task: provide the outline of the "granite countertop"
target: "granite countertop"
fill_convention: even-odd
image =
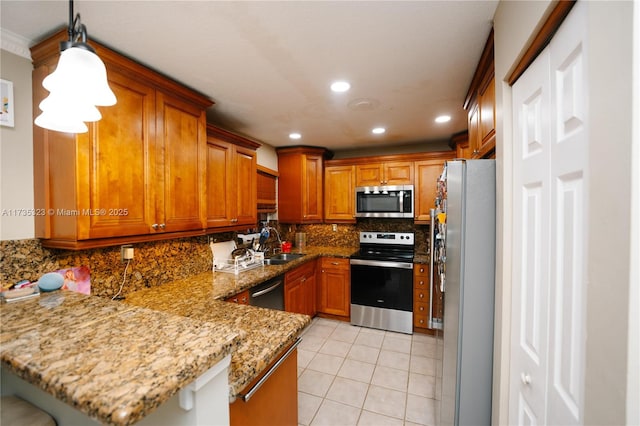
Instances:
[[[207,322],[115,302],[105,299],[72,292],[55,291],[28,300],[0,305],[0,359],[3,366],[13,373],[103,424],[128,425],[137,422],[229,354],[237,350],[244,336],[242,332],[226,323]]]
[[[158,310],[199,320],[222,324],[240,332],[244,337],[232,355],[229,377],[230,399],[234,398],[264,370],[285,349],[294,342],[299,334],[311,321],[310,316],[225,302],[222,300],[284,273],[320,256],[349,257],[357,248],[317,247],[308,247],[305,251],[305,256],[283,265],[268,265],[242,272],[237,275],[219,272],[205,272],[186,279],[179,280],[157,287],[138,291],[126,296],[125,303]]]

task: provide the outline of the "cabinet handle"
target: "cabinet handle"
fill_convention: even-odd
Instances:
[[[424,298],[424,294],[423,293],[419,293],[419,296],[421,299]]]
[[[247,302],[247,298],[245,297],[242,298],[242,303],[246,303]]]
[[[157,230],[159,226],[157,223],[153,223],[155,224],[152,224],[152,228],[155,230]]]
[[[420,269],[420,273],[424,273],[425,271],[424,267],[421,267]]]
[[[339,265],[339,262],[331,262],[332,265],[337,266]]]
[[[422,280],[420,280],[419,285],[422,285],[420,286],[424,285],[424,281]]]
[[[419,309],[420,311],[424,311],[424,307],[422,306],[420,306]]]
[[[161,230],[162,229],[164,230],[166,228],[166,224],[165,223],[161,223],[159,226]]]
[[[521,372],[521,380],[523,384],[528,385],[531,383],[531,377],[530,375],[523,372],[522,374]]]

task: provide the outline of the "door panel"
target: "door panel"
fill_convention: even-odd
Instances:
[[[510,423],[575,425],[583,423],[585,337],[585,256],[589,230],[587,205],[588,149],[586,56],[585,6],[579,2],[572,10],[548,46],[513,86],[514,140],[514,252],[512,306],[512,336],[510,406]]]

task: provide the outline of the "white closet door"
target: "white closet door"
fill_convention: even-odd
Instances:
[[[514,150],[514,260],[512,282],[512,324],[510,398],[510,424],[572,425],[582,422],[584,388],[585,270],[584,259],[588,228],[586,181],[587,177],[587,130],[588,94],[585,51],[586,31],[585,5],[578,2],[554,37],[550,44],[513,86]]]
[[[550,205],[549,161],[550,155],[550,126],[548,113],[550,106],[549,52],[545,50],[513,86],[514,148],[514,255],[512,295],[512,314],[510,423],[522,425],[544,424],[546,408],[545,391],[547,370],[548,330],[549,257],[548,252],[550,233],[549,213]]]
[[[550,162],[552,209],[550,257],[550,315],[548,393],[547,424],[567,425],[582,424],[586,317],[585,313],[586,271],[585,259],[588,228],[587,190],[588,134],[587,124],[588,102],[586,43],[586,6],[579,1],[556,34],[551,45],[551,88],[554,95],[551,121],[552,133]]]

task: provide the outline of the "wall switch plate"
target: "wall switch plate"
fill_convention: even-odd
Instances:
[[[337,232],[338,228],[338,225],[336,224],[332,224],[332,228],[333,232]]]
[[[122,246],[121,247],[121,263],[123,263],[126,261],[133,259],[134,255],[134,249],[132,245],[124,245]]]

